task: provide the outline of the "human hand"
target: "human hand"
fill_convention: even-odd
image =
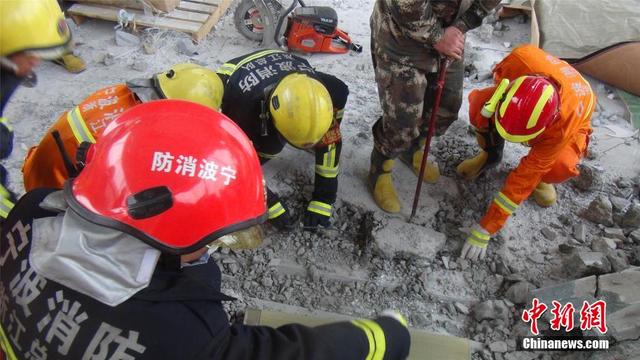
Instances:
[[[480,225],[476,225],[471,231],[462,249],[460,257],[471,261],[475,261],[483,259],[486,257],[486,252],[487,248],[490,238],[490,234],[483,229]]]
[[[456,60],[461,60],[463,55],[464,47],[464,42],[465,38],[463,33],[457,27],[452,26],[445,28],[444,33],[442,37],[438,42],[434,44],[434,48],[443,56],[455,59]]]

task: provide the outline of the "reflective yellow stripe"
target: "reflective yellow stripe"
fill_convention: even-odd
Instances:
[[[334,115],[336,120],[340,121],[343,118],[344,114],[344,109],[338,109],[340,110],[336,110]]]
[[[278,202],[272,206],[268,209],[268,219],[273,219],[278,217],[284,213],[285,213],[285,209],[284,208],[280,202]]]
[[[7,118],[5,117],[0,117],[0,124],[3,124],[9,131],[13,131],[12,127],[9,122]]]
[[[328,167],[320,165],[316,165],[315,168],[315,173],[325,178],[335,178],[338,176],[339,172],[339,166],[333,167]]]
[[[0,217],[4,218],[6,219],[9,213],[14,206],[13,202],[7,198],[3,197],[0,201]]]
[[[526,76],[522,76],[522,77],[517,78],[511,87],[500,107],[500,117],[504,117],[504,115],[509,104],[514,95],[524,80],[525,80]]]
[[[67,113],[67,120],[70,127],[78,143],[78,144],[84,141],[94,143],[96,142],[93,136],[87,127],[78,107],[76,107]]]
[[[0,327],[0,345],[4,351],[8,358],[8,360],[18,360],[2,327],[1,325]]]
[[[486,248],[490,240],[490,236],[474,229],[475,230],[471,230],[471,232],[467,240],[471,244],[482,248]]]
[[[494,198],[494,202],[501,208],[510,215],[517,209],[518,205],[516,204],[512,201],[505,195],[501,192],[499,192],[497,196]]]
[[[533,139],[542,133],[547,127],[541,129],[534,134],[526,135],[514,135],[507,132],[500,123],[496,117],[494,122],[497,130],[501,137],[510,142],[517,143],[522,143]]]
[[[542,111],[547,102],[553,94],[555,90],[552,85],[547,85],[543,91],[541,96],[535,106],[526,126],[526,129],[530,129],[536,126]]]
[[[380,326],[380,325],[371,320],[361,319],[359,320],[353,320],[352,323],[356,326],[363,330],[367,336],[369,343],[369,353],[366,359],[369,360],[383,360],[386,350],[386,340],[384,332]]]
[[[269,50],[265,50],[257,53],[253,55],[247,57],[241,60],[238,64],[226,63],[217,69],[216,72],[225,75],[232,75],[236,70],[244,65],[249,62],[261,57],[275,53],[282,53],[282,50],[276,50],[273,49]]]
[[[277,154],[270,154],[266,153],[258,152],[258,156],[262,158],[271,159],[276,158],[277,156]]]
[[[328,146],[328,150],[324,153],[323,158],[323,163],[322,165],[327,168],[334,168],[336,167],[335,162],[336,164],[336,156],[337,148],[335,144],[332,144]]]
[[[332,207],[332,205],[328,204],[318,201],[311,201],[308,206],[307,209],[308,211],[312,212],[329,217],[331,217]]]
[[[496,89],[490,100],[485,103],[481,111],[481,115],[486,118],[490,118],[495,112],[498,104],[510,82],[505,77],[500,83]]]

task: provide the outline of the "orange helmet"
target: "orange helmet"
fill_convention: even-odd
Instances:
[[[180,100],[161,100],[141,104],[126,111],[109,125],[86,159],[86,165],[79,175],[65,183],[65,195],[72,210],[91,222],[128,233],[167,253],[179,255],[194,252],[224,235],[261,223],[266,219],[266,205],[262,174],[259,161],[251,142],[240,128],[223,114],[199,104]]]
[[[508,87],[498,87],[504,89],[504,96],[497,105],[495,109],[495,124],[498,132],[505,140],[516,143],[525,142],[533,139],[545,131],[547,126],[554,121],[559,110],[559,97],[558,92],[554,84],[546,78],[539,76],[522,76],[510,83]]]

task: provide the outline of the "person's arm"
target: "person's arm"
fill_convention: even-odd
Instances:
[[[470,7],[454,22],[453,26],[454,26],[464,33],[481,25],[483,20],[502,0],[474,0]]]
[[[395,25],[397,25],[405,37],[415,40],[429,47],[433,47],[443,36],[444,30],[443,26],[441,22],[433,11],[431,5],[431,1],[419,0],[383,0]]]

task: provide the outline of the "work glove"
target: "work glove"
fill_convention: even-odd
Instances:
[[[314,231],[318,226],[329,227],[332,213],[332,205],[316,200],[312,200],[309,204],[305,212],[303,220],[304,228],[308,230]]]
[[[470,260],[475,261],[486,258],[486,251],[490,238],[490,234],[479,225],[477,225],[472,228],[468,237],[463,247],[461,254],[461,258]]]
[[[274,205],[270,206],[268,211],[269,215],[268,223],[279,230],[290,230],[294,228],[296,224],[296,219],[286,207],[278,200]]]
[[[6,118],[2,117],[0,120],[0,159],[8,158],[12,151],[13,147],[13,140],[14,136],[12,127],[11,126]]]

